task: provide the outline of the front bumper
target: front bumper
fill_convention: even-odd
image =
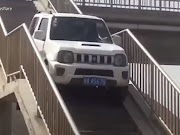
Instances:
[[[49,64],[49,71],[54,81],[57,83],[65,85],[82,85],[83,83],[83,78],[86,77],[93,77],[102,78],[106,79],[107,83],[107,87],[116,87],[127,86],[129,82],[129,66],[123,67],[116,67],[112,65],[106,65],[88,64],[81,64],[77,63],[71,64],[64,64],[54,61],[50,61]]]

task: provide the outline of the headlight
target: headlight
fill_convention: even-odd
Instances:
[[[70,51],[60,51],[58,54],[58,61],[61,63],[73,63],[74,61],[74,56],[72,52]]]
[[[127,65],[126,62],[127,64],[126,60],[126,56],[123,54],[116,54],[114,57],[114,65],[117,66],[121,66],[122,67]]]

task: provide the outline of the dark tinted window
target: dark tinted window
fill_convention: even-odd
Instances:
[[[51,40],[59,40],[78,41],[95,42],[112,43],[112,41],[109,33],[103,21],[101,20],[92,19],[76,18],[70,17],[72,18],[66,17],[56,17],[52,19],[52,21],[50,37]]]
[[[30,26],[30,34],[32,35],[33,34],[39,20],[39,19],[40,18],[36,17],[35,18],[34,17]]]

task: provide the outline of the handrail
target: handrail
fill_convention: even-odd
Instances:
[[[42,59],[41,58],[40,54],[37,49],[37,47],[36,47],[34,42],[32,38],[26,25],[24,23],[24,28],[29,39],[32,45],[35,52],[36,53],[38,58],[45,73],[52,87],[53,91],[54,91],[57,98],[67,118],[70,123],[70,126],[71,124],[73,130],[74,130],[75,135],[79,135],[79,133],[76,126],[75,125],[74,121],[73,121],[71,116],[61,96],[58,89],[57,88],[48,71]]]
[[[53,5],[50,0],[48,0],[48,2],[51,6],[55,13],[57,13],[57,11]]]
[[[41,110],[44,118],[52,135],[63,134],[65,133],[71,135],[80,135],[80,134],[73,120],[72,119],[70,114],[57,88],[48,72],[46,67],[38,51],[30,34],[26,25],[22,24],[12,31],[8,33],[7,32],[1,17],[0,18],[0,54],[0,58],[4,66],[7,75],[21,70],[22,66],[26,74],[25,78],[28,78],[29,83],[36,98],[37,104]],[[19,78],[24,78],[22,73]],[[55,125],[58,128],[54,128]]]
[[[168,129],[168,131],[170,130],[172,134],[176,135],[180,134],[179,128],[180,130],[180,122],[179,124],[180,118],[180,90],[179,88],[159,65],[156,61],[140,42],[138,40],[129,29],[125,30],[121,31],[114,34],[111,36],[120,36],[122,41],[119,45],[123,47],[126,52],[127,55],[129,60],[130,70],[130,77],[131,81],[138,90],[141,93],[145,100],[149,105],[151,109],[158,117]]]
[[[137,44],[148,57],[157,67],[163,74],[173,86],[175,88],[176,88],[179,93],[180,93],[180,89],[169,76],[159,65],[157,62],[147,50],[140,42],[129,29],[124,29],[126,30],[123,30],[119,32],[115,33],[111,35],[112,37],[116,35],[122,34],[123,32],[127,32]]]
[[[79,14],[84,14],[82,12],[78,7],[73,0],[70,0],[70,1],[75,8]]]

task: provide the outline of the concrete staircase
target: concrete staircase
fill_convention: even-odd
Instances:
[[[123,105],[118,102],[118,96],[108,96],[104,95],[103,90],[99,89],[85,89],[81,88],[83,89],[75,89],[61,90],[60,92],[77,126],[81,134],[82,135],[142,135],[140,130],[136,123],[132,118],[127,110]],[[153,135],[155,134],[150,134]]]

